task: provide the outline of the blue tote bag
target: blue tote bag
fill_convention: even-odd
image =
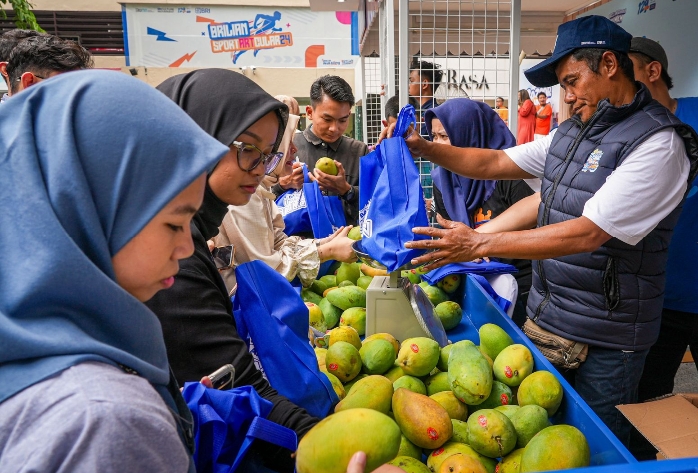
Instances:
[[[210,389],[198,382],[185,384],[182,394],[193,415],[196,447],[194,457],[197,473],[227,473],[237,471],[254,440],[258,439],[295,451],[297,447],[297,437],[294,431],[266,419],[273,407],[272,403],[260,397],[252,386],[244,386],[228,390]]]
[[[412,234],[412,228],[429,226],[427,214],[418,170],[403,137],[409,126],[416,121],[413,106],[407,105],[400,111],[393,137],[382,141],[373,152],[361,159],[360,168],[360,177],[361,183],[359,199],[363,249],[391,272],[407,264],[410,260],[423,254],[424,250],[405,249],[405,243],[415,240],[428,239],[428,236]]]
[[[237,266],[236,273],[238,287],[234,300],[234,315],[239,335],[245,340],[252,341],[259,361],[268,380],[273,388],[296,404],[306,409],[312,416],[324,418],[339,400],[329,380],[319,369],[315,353],[308,340],[309,319],[307,306],[287,280],[264,262],[253,261]]]

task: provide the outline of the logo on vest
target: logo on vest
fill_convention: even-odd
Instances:
[[[599,165],[599,162],[604,152],[598,149],[595,149],[588,157],[582,169],[582,172],[590,172],[592,173],[596,171]]]
[[[285,217],[287,215],[307,207],[307,204],[305,199],[304,192],[301,190],[286,194],[282,201],[282,205],[279,205],[278,208],[281,215]]]

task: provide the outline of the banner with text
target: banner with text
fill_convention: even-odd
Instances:
[[[165,67],[317,67],[355,67],[358,60],[358,17],[356,12],[313,12],[308,8],[284,8],[236,6],[192,6],[123,4],[122,9],[124,37],[126,48],[126,61],[128,66]]]

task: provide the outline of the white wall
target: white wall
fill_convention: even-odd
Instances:
[[[668,71],[674,82],[674,87],[671,91],[672,97],[698,96],[698,63],[694,48],[698,47],[698,29],[695,24],[698,19],[698,0],[613,0],[608,3],[589,11],[584,15],[599,15],[608,17],[619,10],[627,9],[619,25],[634,36],[643,36],[659,42],[667,53],[669,64]],[[638,13],[641,6],[650,6],[655,5],[652,10],[648,10]]]

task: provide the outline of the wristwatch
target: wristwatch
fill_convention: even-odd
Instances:
[[[351,186],[350,190],[345,193],[346,194],[340,196],[341,199],[345,201],[351,201],[354,199],[355,195],[355,190],[353,186]]]

